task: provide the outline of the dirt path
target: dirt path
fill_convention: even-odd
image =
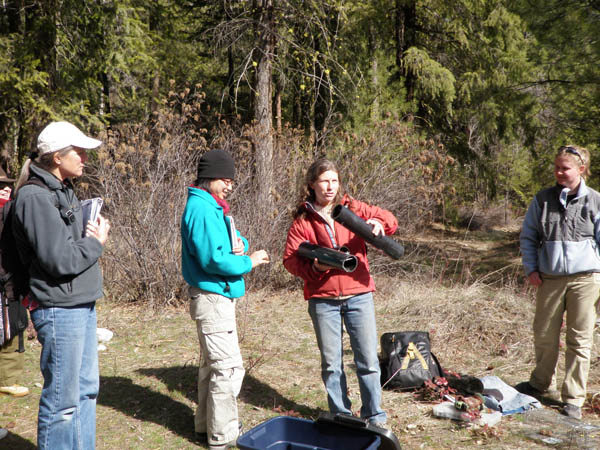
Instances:
[[[522,279],[522,274],[518,240],[519,230],[518,226],[509,226],[496,228],[488,231],[469,231],[446,228],[436,224],[418,235],[409,236],[403,241],[406,247],[408,259],[421,261],[425,265],[429,265],[435,273],[440,274],[440,279],[450,282],[459,282],[464,283],[483,282],[487,284],[501,285],[503,283],[513,283]]]

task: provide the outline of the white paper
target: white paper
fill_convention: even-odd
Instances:
[[[236,230],[234,220],[232,216],[226,216],[229,218],[230,228],[230,237],[232,245],[232,248],[236,246],[237,244],[237,239],[238,239]]]

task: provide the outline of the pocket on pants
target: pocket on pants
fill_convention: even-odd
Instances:
[[[39,307],[34,310],[30,312],[30,318],[36,332],[40,330],[43,325],[49,322],[49,308]]]
[[[222,323],[206,324],[202,327],[202,334],[205,341],[205,346],[207,353],[207,358],[211,361],[220,361],[232,359],[236,359],[240,354],[236,326],[234,321],[227,321]]]

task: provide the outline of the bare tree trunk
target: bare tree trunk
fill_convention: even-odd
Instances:
[[[380,116],[379,91],[378,72],[377,74],[378,66],[378,62],[377,57],[373,52],[371,63],[371,67],[372,75],[371,79],[372,87],[374,94],[371,110],[371,121],[376,122],[379,120]]]
[[[48,84],[49,91],[54,91],[58,84],[58,75],[59,71],[58,62],[57,50],[59,47],[59,40],[57,30],[60,25],[59,9],[57,4],[53,1],[49,1],[47,5],[47,10],[52,18],[52,40],[53,44],[48,50],[47,54],[48,62],[47,66],[49,75]]]
[[[253,111],[256,124],[255,150],[256,154],[256,168],[258,203],[258,208],[267,214],[271,209],[271,193],[273,185],[273,170],[272,166],[273,156],[272,95],[272,72],[273,54],[275,46],[273,35],[273,13],[272,0],[261,0],[258,15],[258,21],[261,32],[259,42],[259,49],[260,53],[256,70],[256,94]]]
[[[309,108],[308,122],[309,128],[309,141],[312,148],[316,150],[317,136],[317,131],[315,121],[315,107],[316,103],[314,98],[316,95],[312,92],[309,97],[310,97],[310,101],[308,102]]]
[[[409,70],[403,71],[401,64],[403,55],[406,50],[416,44],[416,0],[396,0],[396,17],[395,28],[396,50],[396,65],[398,69],[405,77],[405,82],[407,93],[407,100],[410,101],[414,98],[415,82],[416,75]]]
[[[151,109],[151,113],[153,113],[158,110],[159,105],[158,104],[158,100],[160,93],[160,75],[158,71],[157,71],[154,76],[152,80],[152,90]],[[109,105],[110,107],[110,102]]]
[[[371,121],[374,122],[378,121],[380,117],[379,91],[378,70],[377,47],[376,40],[372,26],[369,26],[369,33],[368,40],[369,52],[371,56],[371,87],[374,95],[371,110]]]
[[[227,80],[228,86],[228,90],[230,101],[234,106],[233,108],[234,110],[237,108],[237,104],[235,104],[234,99],[236,98],[235,93],[235,83],[234,79],[235,75],[234,70],[234,61],[233,52],[230,46],[227,50],[228,72]]]
[[[111,114],[110,89],[110,82],[109,77],[106,71],[103,71],[100,76],[101,80],[102,88],[100,94],[101,97],[99,115],[102,116]],[[152,103],[153,107],[152,111],[154,111],[156,107],[156,99],[158,96],[158,87],[153,84],[153,96]],[[156,81],[157,77],[155,75],[154,80]],[[154,87],[156,87],[156,92],[155,94]]]
[[[273,106],[275,110],[276,130],[279,136],[281,135],[282,129],[282,97],[283,85],[282,81],[281,76],[276,76],[275,87]],[[277,52],[278,48],[274,46],[274,58],[278,58]],[[276,143],[277,149],[278,151],[278,146]]]
[[[279,134],[282,132],[282,94],[281,96],[282,90],[281,85],[278,83],[276,88],[274,104],[275,105],[276,123],[276,129]]]

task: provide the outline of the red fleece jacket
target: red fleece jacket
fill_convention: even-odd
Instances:
[[[335,237],[338,247],[344,246],[348,248],[350,253],[358,258],[358,267],[352,272],[346,272],[341,269],[331,269],[325,272],[319,272],[314,270],[310,259],[298,256],[297,251],[300,244],[307,241],[324,247],[333,248],[331,240],[326,228],[324,219],[312,209],[307,208],[306,215],[296,218],[292,224],[288,233],[282,262],[288,271],[304,280],[304,295],[305,299],[316,297],[335,297],[360,294],[375,291],[375,285],[369,271],[369,265],[366,253],[366,244],[363,238],[336,222],[334,226]],[[382,224],[386,235],[391,235],[396,231],[397,221],[391,212],[353,199],[348,196],[344,196],[342,203],[358,216],[365,220],[376,219]]]

